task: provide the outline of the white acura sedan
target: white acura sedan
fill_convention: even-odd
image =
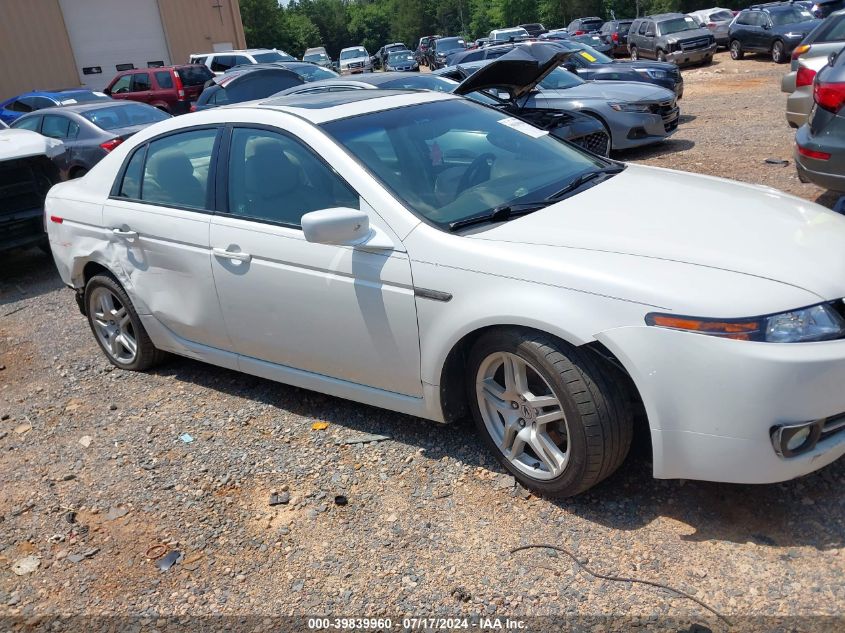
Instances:
[[[654,476],[754,483],[783,481],[819,469],[845,454],[845,219],[819,206],[766,188],[654,168],[619,164],[591,155],[500,111],[451,95],[429,92],[360,91],[297,96],[197,113],[155,124],[125,141],[85,177],[52,188],[46,210],[51,246],[62,278],[75,292],[97,342],[113,365],[128,370],[146,370],[170,352],[262,377],[445,423],[471,413],[485,444],[520,482],[541,493],[573,496],[609,476],[624,460],[634,433],[650,433]],[[648,428],[633,425],[637,410],[644,411]]]

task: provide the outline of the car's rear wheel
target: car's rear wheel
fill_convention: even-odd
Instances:
[[[109,275],[99,274],[89,280],[85,289],[85,305],[89,324],[97,342],[111,363],[117,367],[128,370],[143,371],[160,362],[166,354],[155,348],[144,328],[127,294],[117,281]]]
[[[744,52],[742,49],[741,43],[737,40],[732,40],[729,45],[730,55],[733,60],[742,60],[744,57]]]
[[[632,60],[638,60],[639,58],[638,50],[636,46],[631,46],[630,49],[630,55]]]
[[[771,52],[773,61],[778,64],[783,63],[787,60],[787,56],[785,52],[784,42],[778,40],[773,43]]]
[[[616,369],[593,352],[573,347],[560,340],[531,330],[508,329],[491,331],[480,338],[471,350],[468,366],[469,399],[477,427],[485,442],[508,471],[525,486],[541,493],[556,496],[571,496],[590,488],[614,472],[624,460],[631,443],[633,425],[629,394]]]

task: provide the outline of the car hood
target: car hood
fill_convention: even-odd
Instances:
[[[641,60],[634,61],[615,61],[610,64],[603,64],[600,66],[606,66],[612,69],[639,69],[662,70],[672,74],[676,72],[678,67],[674,63],[666,62],[645,62]]]
[[[529,93],[553,70],[563,62],[567,54],[558,48],[547,44],[536,43],[531,45],[516,47],[504,55],[479,68],[465,68],[458,65],[458,71],[469,76],[454,90],[454,94],[465,95],[480,90],[499,88],[507,90],[513,101]]]
[[[527,257],[533,247],[542,246],[604,252],[685,263],[777,281],[808,291],[827,301],[845,297],[845,218],[823,207],[767,187],[749,185],[717,178],[630,164],[624,172],[559,203],[529,215],[468,235],[469,239],[506,242],[516,249],[525,249]],[[631,196],[632,191],[649,192],[641,196]]]
[[[569,101],[574,99],[583,100],[596,100],[634,102],[641,101],[664,101],[676,98],[674,93],[664,88],[661,88],[649,83],[639,82],[607,81],[587,81],[582,84],[559,90],[542,90],[539,94],[547,100],[558,98]]]
[[[805,36],[819,24],[821,20],[815,19],[802,22],[776,26],[772,30],[776,33],[780,34],[793,33],[800,33]]]
[[[43,136],[33,131],[21,129],[0,129],[0,161],[4,161],[41,155],[45,155],[51,158],[64,152],[64,144],[59,140]]]

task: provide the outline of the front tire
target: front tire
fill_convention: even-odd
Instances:
[[[785,52],[784,42],[778,40],[774,42],[772,49],[772,53],[771,51],[773,61],[778,64],[781,64],[787,61],[787,56]]]
[[[666,54],[663,50],[659,49],[658,48],[656,57],[657,61],[664,62],[666,62]]]
[[[162,361],[166,354],[155,347],[144,328],[126,292],[111,275],[99,274],[91,278],[86,285],[84,299],[88,321],[95,339],[110,362],[118,368],[134,371],[143,371],[152,367]]]
[[[470,404],[477,428],[485,443],[508,471],[526,487],[546,495],[564,497],[578,494],[597,484],[615,471],[625,459],[631,444],[633,428],[630,394],[618,370],[593,352],[571,346],[551,336],[525,329],[493,330],[482,336],[473,347],[469,357],[467,378]]]
[[[729,45],[730,55],[733,60],[742,60],[744,57],[744,52],[742,49],[741,43],[737,40],[732,40]]]

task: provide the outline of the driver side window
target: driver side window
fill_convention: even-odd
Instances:
[[[649,36],[654,36],[656,33],[656,28],[654,23],[650,22],[647,26],[646,35]]]
[[[302,216],[308,212],[335,207],[360,208],[360,199],[345,181],[309,148],[289,136],[263,129],[235,128],[232,133],[228,175],[228,212],[234,215],[286,226],[300,228]]]
[[[130,91],[130,87],[132,76],[130,75],[124,75],[118,79],[110,89],[111,94],[119,94],[126,93]]]

